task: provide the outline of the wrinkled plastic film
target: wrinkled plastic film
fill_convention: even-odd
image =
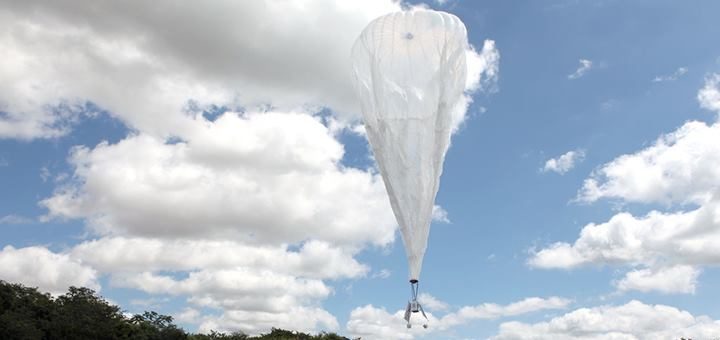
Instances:
[[[452,116],[451,111],[463,93],[467,72],[465,56],[467,41],[465,25],[456,17],[447,13],[428,10],[391,13],[372,21],[358,39],[352,50],[354,72],[367,134],[387,190],[392,208],[398,222],[408,259],[410,279],[419,279],[423,259],[427,245],[434,201],[438,190],[444,158],[450,143]]]

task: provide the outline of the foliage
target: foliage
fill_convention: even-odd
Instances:
[[[119,307],[111,305],[88,288],[69,287],[69,292],[55,299],[50,327],[47,334],[53,339],[121,339],[130,333],[129,326],[121,312]]]
[[[46,335],[46,331],[50,328],[54,306],[52,298],[49,294],[43,294],[34,288],[30,288],[17,284],[10,284],[0,280],[0,339],[41,339]]]
[[[188,337],[185,331],[179,328],[172,323],[172,317],[159,314],[153,311],[149,312],[145,311],[142,315],[134,315],[129,321],[133,326],[131,334],[133,339],[150,340],[158,340],[162,339],[177,340],[187,339]]]
[[[169,340],[348,340],[334,333],[322,333],[315,335],[273,328],[270,333],[250,337],[240,332],[228,334],[212,331],[208,334],[191,334],[174,324],[172,317],[149,311],[129,317],[124,316],[119,307],[109,303],[91,289],[82,287],[70,287],[67,293],[56,298],[47,293],[40,293],[38,289],[10,283],[0,280],[0,339],[36,340],[55,339],[110,339]]]

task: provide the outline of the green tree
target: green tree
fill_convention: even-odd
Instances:
[[[43,339],[51,322],[54,307],[52,299],[50,295],[41,293],[35,288],[31,288],[16,284],[11,284],[4,281],[0,280],[0,339]]]
[[[141,340],[183,340],[188,338],[188,335],[181,329],[172,323],[173,317],[159,314],[153,311],[145,311],[142,315],[138,314],[133,316],[129,321],[132,325],[132,330],[129,338]]]
[[[55,300],[55,308],[49,333],[49,338],[54,339],[119,339],[128,338],[131,328],[122,314],[120,308],[110,304],[105,300],[97,296],[92,289],[81,287],[70,287],[68,292]]]

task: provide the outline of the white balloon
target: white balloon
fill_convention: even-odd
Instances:
[[[468,46],[466,28],[457,16],[443,12],[417,9],[389,14],[376,19],[367,26],[355,43],[352,50],[353,67],[367,134],[388,193],[393,211],[399,224],[408,259],[410,279],[418,281],[427,243],[435,198],[438,191],[444,158],[450,143],[452,124],[452,110],[462,97],[467,75],[465,54]]]

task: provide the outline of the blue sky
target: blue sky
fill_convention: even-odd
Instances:
[[[383,187],[362,133],[349,70],[349,49],[361,29],[373,18],[400,8],[397,3],[381,0],[353,3],[320,0],[305,3],[219,2],[181,7],[164,2],[103,4],[90,9],[82,1],[6,3],[0,10],[0,80],[0,279],[19,282],[59,294],[70,285],[88,285],[132,314],[148,309],[171,315],[188,330],[240,330],[255,334],[274,326],[310,331],[330,330],[367,339],[455,338],[460,339],[577,339],[621,334],[641,339],[717,336],[718,301],[720,222],[720,46],[719,3],[662,1],[447,1],[426,6],[456,14],[467,26],[469,42],[476,48],[468,57],[478,77],[463,124],[453,136],[436,202],[447,212],[448,222],[433,223],[420,286],[426,306],[432,314],[430,330],[407,330],[399,314],[409,294],[405,255]]]

